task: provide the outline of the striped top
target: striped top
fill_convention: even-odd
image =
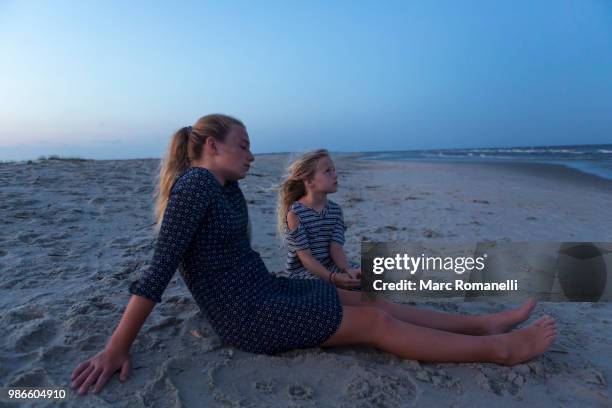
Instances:
[[[286,271],[291,278],[318,279],[319,277],[313,274],[303,266],[296,251],[309,249],[315,259],[332,272],[341,272],[330,257],[330,246],[332,241],[344,245],[345,240],[344,233],[346,229],[343,219],[343,215],[341,207],[331,200],[327,200],[326,206],[320,213],[309,207],[297,201],[293,203],[289,210],[298,217],[299,225],[295,230],[290,230],[286,224],[285,229],[285,238],[288,248]]]

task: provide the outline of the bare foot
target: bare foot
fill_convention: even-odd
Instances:
[[[496,335],[500,342],[502,352],[499,363],[510,366],[530,360],[546,351],[556,338],[556,329],[555,320],[548,315],[544,315],[527,327],[505,334]]]
[[[531,313],[537,302],[532,297],[526,301],[518,308],[485,316],[482,316],[483,321],[482,325],[483,335],[490,335],[506,333],[519,324],[527,320]]]

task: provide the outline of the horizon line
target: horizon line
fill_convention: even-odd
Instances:
[[[514,149],[527,148],[532,149],[543,148],[580,147],[603,146],[612,146],[612,143],[589,143],[585,144],[555,145],[522,145],[518,146],[470,147],[437,148],[421,149],[382,150],[364,150],[358,151],[336,150],[328,150],[333,154],[349,154],[372,153],[389,153],[412,152],[419,152],[463,150],[501,149]],[[13,163],[34,161],[54,159],[59,160],[77,160],[100,161],[135,160],[161,160],[163,157],[142,157],[107,159],[94,159],[85,157],[69,155],[62,156],[61,154],[52,153],[47,155],[41,155],[37,158],[14,160],[8,160],[0,159],[0,163]],[[269,155],[275,155],[292,154],[316,149],[303,149],[292,151],[268,152],[253,153],[254,156]]]

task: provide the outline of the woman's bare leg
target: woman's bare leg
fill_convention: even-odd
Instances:
[[[478,336],[463,335],[416,325],[399,320],[380,309],[373,307],[343,306],[343,319],[338,330],[322,344],[323,348],[344,345],[367,345],[386,351],[402,358],[431,362],[492,362],[507,365],[512,365],[529,360],[542,353],[551,345],[555,338],[556,332],[554,319],[548,316],[542,317],[528,327],[505,334]]]
[[[429,310],[391,302],[378,295],[375,301],[370,302],[360,300],[363,293],[336,288],[343,306],[354,306],[375,307],[385,311],[392,316],[400,320],[417,325],[456,333],[474,335],[488,335],[505,333],[518,324],[528,319],[536,303],[533,299],[526,301],[519,308],[493,314],[475,316],[454,314]]]

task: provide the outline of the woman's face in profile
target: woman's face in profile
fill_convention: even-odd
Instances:
[[[217,142],[219,156],[217,158],[218,163],[223,170],[227,179],[232,180],[237,180],[245,177],[250,167],[250,164],[254,161],[254,157],[251,153],[250,148],[250,140],[245,128],[235,125],[230,128],[224,142]]]

